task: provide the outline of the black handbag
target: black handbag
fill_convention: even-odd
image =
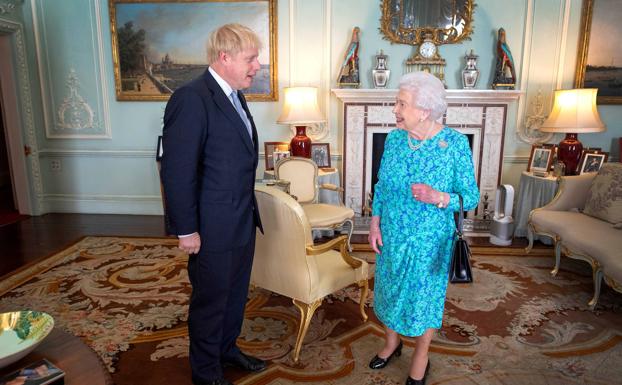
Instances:
[[[471,252],[467,241],[463,239],[463,222],[464,218],[463,205],[463,198],[459,195],[460,208],[459,212],[455,214],[456,230],[456,238],[453,245],[452,256],[449,272],[449,279],[450,283],[472,283],[473,281],[472,273],[470,264]]]

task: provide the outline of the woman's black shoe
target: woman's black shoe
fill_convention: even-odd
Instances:
[[[385,367],[393,357],[393,356],[397,356],[397,357],[401,356],[401,353],[403,345],[401,339],[399,344],[396,348],[390,355],[390,356],[385,359],[381,358],[377,355],[375,355],[372,359],[369,364],[370,369],[381,369]]]
[[[430,363],[428,359],[428,361],[423,378],[419,380],[416,380],[408,376],[405,385],[424,385],[426,384],[426,380],[430,367]]]

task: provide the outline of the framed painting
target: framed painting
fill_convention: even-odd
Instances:
[[[531,151],[527,171],[533,172],[536,175],[543,175],[548,173],[553,158],[553,154],[554,148],[545,146],[537,145],[533,145]]]
[[[584,0],[581,22],[581,32],[575,80],[575,88],[598,88],[598,95],[597,100],[598,104],[622,104],[622,58],[619,53],[620,49],[617,37],[622,35],[622,10],[619,0]]]
[[[263,45],[258,59],[261,65],[250,87],[243,91],[248,101],[278,101],[277,82],[277,29],[276,0],[243,0],[237,1],[221,0],[109,0],[110,25],[111,29],[116,98],[123,101],[166,101],[177,88],[202,74],[206,69],[206,42],[211,32],[222,25],[230,23],[241,23],[257,33]]]
[[[289,142],[264,142],[265,169],[266,170],[273,170],[275,165],[277,161],[284,157],[286,157],[285,153],[289,154]]]
[[[331,168],[330,148],[329,143],[311,143],[311,156],[312,160],[316,163],[319,168]]]
[[[579,174],[582,174],[594,172],[598,172],[603,164],[603,163],[607,161],[608,153],[600,151],[593,151],[587,150],[583,155],[580,161],[579,166]]]

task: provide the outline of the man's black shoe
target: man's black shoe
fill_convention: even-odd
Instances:
[[[223,378],[219,378],[219,379],[208,381],[193,381],[193,384],[196,385],[233,385],[233,383],[232,383],[227,380]]]
[[[243,353],[240,351],[237,355],[223,360],[223,366],[233,366],[247,371],[254,372],[258,372],[264,370],[266,367],[266,363],[262,360]]]

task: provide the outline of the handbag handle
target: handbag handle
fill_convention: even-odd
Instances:
[[[461,239],[463,234],[463,224],[464,218],[463,203],[463,199],[461,195],[457,193],[459,200],[459,210],[458,212],[454,214],[454,217],[456,225],[456,232],[458,236],[459,239]]]

